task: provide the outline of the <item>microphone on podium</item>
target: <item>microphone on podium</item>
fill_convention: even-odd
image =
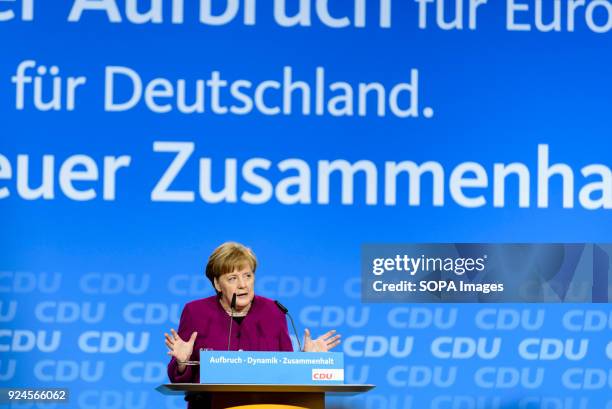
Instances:
[[[236,293],[234,293],[232,297],[231,306],[230,304],[231,311],[229,327],[228,338],[228,345],[227,350],[230,351],[231,342],[231,338],[232,324],[234,320],[234,312],[236,307],[237,297]]]
[[[300,340],[295,326],[294,321],[288,309],[277,300],[274,301],[277,306],[283,313],[289,317],[294,333],[296,337],[297,343],[298,341],[299,350],[302,351],[302,348]]]

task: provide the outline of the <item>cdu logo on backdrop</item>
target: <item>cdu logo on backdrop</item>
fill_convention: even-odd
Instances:
[[[32,21],[34,17],[34,0],[6,0],[0,2],[0,22],[4,22],[9,21],[16,19],[23,21]]]

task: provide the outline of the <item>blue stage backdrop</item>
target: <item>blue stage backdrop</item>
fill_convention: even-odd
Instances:
[[[487,408],[612,409],[611,334],[612,310],[608,304],[368,304],[361,301],[360,248],[368,243],[611,243],[612,175],[610,171],[612,118],[612,4],[611,0],[555,1],[521,0],[218,0],[73,0],[67,1],[17,0],[0,2],[0,294],[0,387],[69,387],[71,407],[86,409],[184,408],[182,399],[162,396],[153,388],[167,381],[163,333],[176,326],[184,303],[213,294],[202,273],[209,253],[223,241],[240,241],[253,248],[261,262],[256,274],[256,293],[282,301],[294,314],[301,334],[306,327],[317,335],[335,327],[343,336],[347,382],[377,384],[375,391],[355,397],[328,401],[335,407],[381,409],[482,409]]]

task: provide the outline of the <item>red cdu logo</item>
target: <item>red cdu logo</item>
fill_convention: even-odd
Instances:
[[[312,369],[312,380],[319,381],[344,381],[344,369]]]

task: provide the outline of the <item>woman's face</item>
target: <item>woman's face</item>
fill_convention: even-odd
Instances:
[[[215,284],[215,288],[219,291],[226,307],[229,307],[234,293],[236,294],[236,311],[240,311],[249,306],[254,297],[254,286],[255,276],[250,267],[247,266],[240,269],[236,269],[229,273],[225,274],[214,280]]]

